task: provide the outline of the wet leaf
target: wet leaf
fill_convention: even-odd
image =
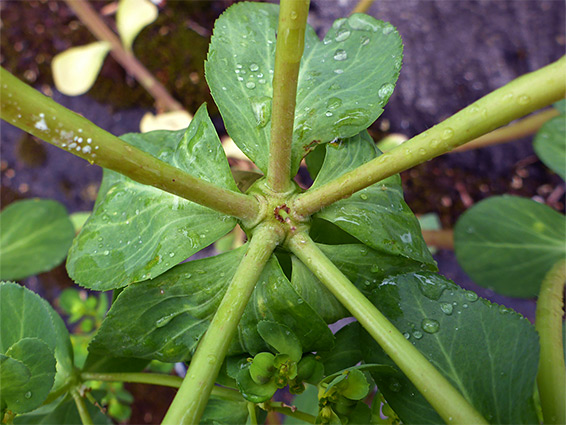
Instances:
[[[428,272],[394,276],[372,291],[369,298],[393,323],[490,423],[501,424],[537,423],[533,400],[539,353],[537,332],[528,320],[511,310],[480,298],[474,293],[461,288],[442,276]],[[416,389],[400,372],[398,376],[381,374],[373,372],[373,376],[388,402],[404,423],[435,424],[443,422],[437,414]],[[362,331],[361,345],[366,362],[386,363],[393,364],[368,334]]]
[[[134,40],[143,28],[155,21],[158,15],[158,9],[150,0],[120,0],[116,16],[116,23],[119,35],[125,48],[131,52],[132,46]]]
[[[362,14],[355,14],[348,18],[336,21],[324,40],[320,41],[314,30],[308,25],[306,32],[304,53],[299,76],[292,151],[292,175],[297,172],[301,159],[319,143],[329,142],[336,138],[351,137],[368,127],[382,112],[394,88],[402,61],[402,45],[400,37],[393,26]],[[230,7],[216,22],[206,65],[206,77],[212,93],[222,115],[229,134],[246,155],[265,173],[267,166],[270,131],[272,88],[278,8],[268,4],[241,3]]]
[[[386,254],[402,256],[425,264],[429,267],[435,268],[435,263],[423,239],[418,221],[404,201],[399,175],[388,178],[354,194],[349,198],[338,201],[315,214],[314,217],[331,222],[373,249]],[[358,135],[339,142],[326,145],[326,154],[323,165],[312,187],[316,188],[330,181],[380,155],[366,130]]]
[[[153,280],[128,286],[118,297],[89,349],[97,354],[110,354],[114,356],[135,357],[172,362],[189,360],[199,340],[206,330],[246,249],[248,245],[217,256],[182,264]],[[263,272],[241,320],[237,337],[233,342],[229,354],[250,353],[254,355],[261,351],[268,351],[268,347],[257,331],[258,322],[267,320],[287,325],[298,338],[305,351],[332,346],[333,336],[323,320],[318,315],[294,290],[284,275],[276,259],[272,257]]]
[[[559,175],[564,181],[566,178],[566,116],[563,112],[562,115],[554,118],[543,125],[537,134],[534,140],[533,145],[535,152],[544,164]]]
[[[12,203],[5,208],[0,215],[2,230],[0,237],[0,278],[5,280],[12,279],[20,279],[50,270],[62,262],[66,256],[74,236],[74,228],[64,206],[57,202],[50,200],[31,199]]]
[[[52,65],[52,72],[55,85],[57,89],[62,93],[69,96],[76,96],[86,93],[92,86],[96,80],[106,56],[111,48],[110,43],[105,41],[99,41],[86,45],[77,47],[73,47],[58,54],[53,58]]]
[[[232,425],[241,425],[247,423],[248,413],[247,403],[243,399],[241,402],[221,399],[212,396],[209,400],[202,417],[199,423],[203,425],[215,425],[219,424]]]
[[[499,196],[487,199],[477,204],[463,214],[456,224],[454,234],[456,255],[459,263],[470,277],[479,285],[490,288],[504,295],[527,298],[537,296],[543,279],[546,274],[556,262],[566,257],[566,218],[549,207],[531,200],[512,196]]]
[[[225,235],[235,226],[235,219],[153,187],[141,184],[110,171],[106,170],[93,213],[72,245],[67,263],[68,274],[80,285],[97,290],[105,290],[122,287],[132,282],[142,281],[159,275]],[[124,140],[171,164],[197,177],[227,189],[237,191],[228,163],[213,125],[203,105],[196,114],[187,131],[159,131],[141,134],[129,134],[122,136]]]
[[[335,335],[336,339],[335,347],[329,351],[322,351],[318,353],[324,365],[325,374],[330,375],[347,368],[352,367],[359,363],[362,359],[362,351],[360,345],[360,326],[358,322],[354,322],[339,330]]]
[[[288,326],[275,322],[265,320],[258,322],[257,327],[258,332],[262,338],[267,344],[275,349],[278,353],[287,354],[293,361],[297,362],[301,359],[303,351],[300,342]]]

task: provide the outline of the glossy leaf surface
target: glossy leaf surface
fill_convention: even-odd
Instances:
[[[566,257],[566,218],[549,207],[531,200],[512,196],[498,196],[482,201],[463,214],[455,226],[455,250],[458,261],[466,272],[479,285],[493,289],[497,292],[505,295],[526,298],[538,295],[543,278],[556,262]]]
[[[74,236],[74,227],[63,205],[55,201],[47,200],[32,199],[12,203],[0,213],[0,218],[2,225],[2,231],[0,237],[0,278],[5,280],[12,279],[19,279],[50,270],[62,262],[66,256]]]
[[[538,336],[533,326],[523,317],[511,310],[479,298],[474,292],[464,290],[447,279],[434,273],[424,272],[393,277],[373,290],[369,298],[392,322],[437,368],[490,423],[503,424],[537,423],[533,399],[538,362]],[[405,423],[438,423],[442,422],[436,413],[407,379],[402,376],[384,376],[374,373],[377,384],[391,406]],[[364,333],[361,344],[367,362],[385,363],[388,358],[368,334]]]
[[[402,41],[393,26],[362,14],[356,14],[348,18],[336,21],[322,42],[310,26],[307,26],[304,52],[299,75],[293,139],[291,172],[296,174],[302,157],[319,143],[325,143],[337,138],[351,137],[368,127],[382,112],[394,88],[402,62]],[[242,3],[230,7],[216,22],[206,65],[206,77],[212,93],[222,115],[229,134],[246,155],[265,173],[267,167],[270,127],[276,32],[278,20],[278,7],[270,4]]]
[[[563,114],[545,123],[538,132],[533,143],[533,147],[537,155],[543,163],[559,175],[564,181],[566,178],[566,115]]]
[[[67,263],[68,274],[80,285],[97,290],[106,290],[121,287],[133,282],[145,280],[159,275],[220,238],[234,227],[235,219],[153,187],[141,184],[110,171],[106,170],[93,213],[72,245]],[[162,131],[140,134],[129,134],[122,136],[125,141],[197,177],[227,189],[238,191],[214,127],[203,105],[196,114],[187,131],[170,132]]]
[[[340,200],[316,213],[314,217],[331,222],[373,249],[387,254],[402,256],[435,267],[435,263],[423,239],[418,221],[404,201],[399,176],[393,176],[356,193],[347,199]],[[380,155],[366,130],[357,136],[334,143],[327,144],[324,162],[312,187],[316,188],[330,181]]]
[[[161,360],[168,362],[189,360],[198,341],[206,330],[247,247],[247,245],[236,250],[214,257],[189,262],[178,266],[159,277],[143,284],[133,284],[124,289],[112,307],[90,349],[96,353]],[[331,346],[334,338],[325,323],[309,305],[298,295],[284,275],[277,261],[273,257],[267,264],[253,293],[240,324],[237,338],[233,343],[230,354],[253,353],[269,350],[257,330],[258,321],[267,320],[284,324],[290,328],[300,341],[305,351]]]
[[[243,400],[240,402],[229,400],[224,400],[213,396],[209,400],[203,415],[200,421],[200,424],[205,425],[214,425],[218,424],[233,425],[240,425],[246,423],[248,415],[247,403]]]

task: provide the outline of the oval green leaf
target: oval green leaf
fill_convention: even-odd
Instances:
[[[539,355],[538,336],[533,326],[527,319],[511,310],[480,298],[473,292],[464,290],[447,279],[434,273],[426,272],[394,276],[372,291],[369,298],[388,318],[432,363],[491,424],[511,424],[538,423],[533,400]],[[372,373],[380,390],[404,423],[437,424],[443,421],[404,375]],[[365,362],[386,363],[393,364],[368,334],[362,331],[361,345]]]
[[[564,181],[566,178],[566,115],[563,114],[545,123],[541,128],[534,139],[533,146],[535,152],[544,164],[559,175]]]
[[[454,230],[455,250],[458,261],[467,274],[479,285],[490,288],[503,295],[528,298],[538,295],[543,278],[556,262],[566,257],[566,218],[549,207],[531,200],[512,196],[499,196],[482,201],[464,213],[457,223]]]
[[[67,263],[68,274],[80,285],[97,290],[106,290],[122,287],[130,283],[146,280],[157,276],[214,242],[227,233],[235,226],[236,219],[150,186],[143,185],[111,171],[105,173],[94,211],[73,243]],[[121,137],[127,142],[199,178],[230,190],[238,191],[218,137],[204,105],[197,112],[187,131],[158,131],[141,134],[128,134]]]
[[[74,228],[64,206],[57,202],[50,200],[31,199],[29,200],[17,201],[7,206],[0,214],[0,221],[2,225],[2,232],[0,236],[0,279],[20,279],[50,270],[62,262],[66,256],[74,236]]]
[[[120,0],[116,16],[116,23],[119,35],[125,48],[131,52],[133,42],[142,29],[156,20],[158,15],[158,9],[150,0]]]
[[[314,30],[308,25],[305,37],[305,46],[298,82],[292,150],[291,174],[297,173],[301,159],[319,143],[329,142],[336,138],[351,137],[368,127],[382,113],[397,80],[402,60],[402,43],[399,35],[393,26],[362,14],[355,14],[348,18],[336,21],[324,39],[320,41]],[[274,67],[276,33],[278,21],[278,6],[254,3],[239,3],[229,8],[216,22],[205,68],[207,80],[230,135],[243,152],[265,173],[267,167],[270,136],[271,106],[273,94],[272,82]]]

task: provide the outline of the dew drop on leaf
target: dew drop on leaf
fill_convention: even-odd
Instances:
[[[415,330],[417,331],[413,331],[412,336],[416,339],[421,339],[423,335],[421,331]]]
[[[363,14],[354,14],[348,18],[348,22],[351,28],[355,30],[369,31],[376,32],[380,29],[380,23],[373,18],[367,15]]]
[[[361,36],[363,37],[360,37],[360,43],[362,46],[366,46],[370,41],[369,37],[365,36]]]
[[[385,100],[389,99],[389,98],[393,92],[395,86],[391,83],[386,83],[382,85],[378,91],[378,95],[381,99]]]
[[[165,326],[171,321],[174,316],[174,314],[170,314],[159,319],[155,322],[155,326],[158,328],[164,327]]]
[[[252,63],[249,68],[251,72],[252,70],[253,72],[257,71],[259,68],[258,64]]]
[[[32,397],[32,393],[31,391],[27,391],[24,395],[24,396],[26,399],[30,399]]]
[[[327,102],[327,107],[329,110],[333,110],[339,108],[342,104],[342,100],[339,98],[335,97],[331,97]]]
[[[401,389],[401,385],[399,381],[395,379],[391,379],[388,386],[391,391],[395,392],[399,392]]]
[[[271,118],[271,110],[272,98],[265,96],[255,97],[250,98],[252,108],[256,121],[256,125],[260,128],[265,127]]]
[[[334,56],[333,56],[335,60],[340,61],[346,60],[347,58],[347,53],[346,51],[342,49],[339,49],[335,51]]]
[[[350,37],[351,33],[352,32],[345,28],[341,28],[336,32],[335,41],[337,42],[341,42],[346,40]]]
[[[419,284],[419,288],[423,295],[430,299],[434,300],[438,300],[447,286],[444,282],[440,281],[436,281],[428,278],[428,277],[417,274],[414,275],[416,276]]]
[[[440,326],[438,321],[431,319],[426,318],[422,320],[421,326],[424,331],[428,333],[433,334],[438,332]]]
[[[368,198],[369,197],[365,194],[364,193],[360,194],[360,198],[363,200],[367,200]]]
[[[478,295],[475,293],[471,291],[467,291],[464,293],[464,297],[467,301],[474,302],[478,299]]]
[[[254,82],[253,82],[250,81],[245,84],[248,89],[254,89],[256,86]]]
[[[442,312],[447,315],[451,315],[453,312],[453,305],[449,303],[441,303],[440,307]]]

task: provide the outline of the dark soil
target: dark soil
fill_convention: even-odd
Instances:
[[[375,1],[368,13],[395,24],[404,40],[404,64],[397,87],[384,113],[370,129],[375,138],[388,133],[401,133],[410,137],[430,127],[484,95],[522,74],[544,66],[566,53],[565,5],[563,1],[405,1]],[[3,1],[0,5],[2,15],[0,64],[5,68],[65,106],[83,115],[101,127],[117,135],[137,130],[142,115],[152,108],[153,101],[135,81],[125,73],[113,59],[107,59],[93,90],[77,99],[62,95],[53,88],[49,65],[55,53],[95,40],[62,1]],[[444,227],[451,228],[464,209],[486,197],[506,193],[535,198],[564,213],[564,182],[537,160],[528,138],[511,143],[438,158],[402,174],[407,201],[416,213],[437,212]],[[203,64],[213,21],[232,1],[170,1],[164,3],[157,23],[144,30],[135,43],[135,52],[139,58],[191,112],[203,102],[207,102],[220,131],[224,131],[204,81]],[[55,199],[65,204],[70,212],[92,209],[101,177],[101,169],[36,139],[3,122],[1,129],[1,207],[17,199],[35,197]],[[474,285],[458,266],[451,251],[440,251],[436,256],[442,273],[460,284],[494,300],[513,307],[533,319],[534,301],[500,297]],[[322,36],[335,19],[347,15],[357,2],[342,0],[312,0],[310,22]],[[63,287],[72,285],[62,266],[53,271],[28,280],[26,285],[52,300]],[[143,405],[160,399],[166,407],[172,393],[135,389],[143,401],[133,409],[141,413],[131,423],[155,423],[161,419],[161,411]],[[98,10],[111,2],[92,2]]]

